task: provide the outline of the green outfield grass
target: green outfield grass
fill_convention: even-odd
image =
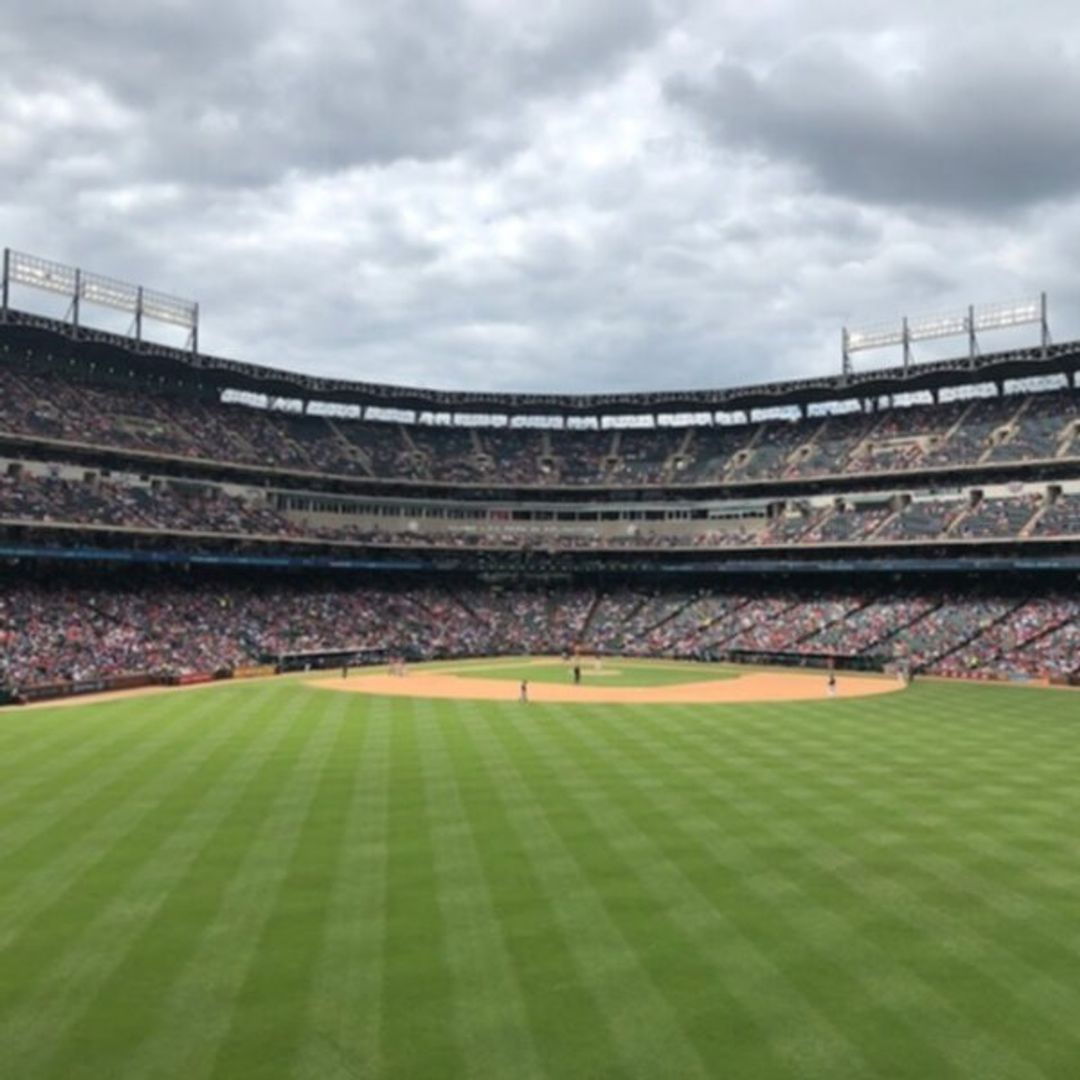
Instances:
[[[14,1080],[144,1080],[148,1078],[603,1078],[1075,1078],[1080,1071],[1080,695],[926,682],[903,694],[792,705],[692,707],[552,706],[373,698],[316,689],[285,679],[66,709],[0,712],[0,1076]]]
[[[656,661],[641,659],[605,659],[597,665],[592,659],[581,660],[581,686],[644,687],[676,685],[734,678],[743,673],[721,664]],[[556,658],[509,659],[439,665],[439,669],[449,674],[500,680],[568,684],[572,682],[572,662]]]

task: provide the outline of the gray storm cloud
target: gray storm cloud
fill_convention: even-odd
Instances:
[[[672,101],[689,108],[719,145],[740,147],[805,166],[827,190],[844,196],[891,205],[940,206],[959,213],[994,213],[1074,194],[1080,185],[1080,69],[1061,48],[1034,49],[1015,44],[987,54],[976,41],[958,49],[943,43],[910,67],[883,72],[847,51],[818,40],[761,74],[736,61],[719,63],[705,79],[671,78],[666,89]]]
[[[245,359],[340,375],[452,386],[568,390],[726,384],[831,370],[841,324],[1048,289],[1058,339],[1076,332],[1080,151],[1075,110],[1080,19],[1066,4],[1037,4],[1054,35],[1039,36],[1040,11],[980,24],[977,6],[846,2],[742,4],[681,0],[370,2],[275,0],[255,6],[230,0],[141,6],[44,1],[10,6],[0,33],[0,242],[201,300],[207,348]]]

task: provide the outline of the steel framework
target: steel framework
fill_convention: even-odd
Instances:
[[[36,256],[6,248],[3,252],[2,279],[0,286],[0,320],[7,321],[10,310],[11,285],[22,286],[67,297],[69,305],[65,318],[73,336],[79,337],[83,304],[90,304],[130,314],[134,320],[129,335],[139,345],[143,340],[144,324],[146,320],[176,326],[189,332],[185,348],[194,355],[198,353],[199,304],[167,294]]]
[[[852,353],[902,345],[904,371],[912,365],[912,346],[914,342],[953,337],[966,336],[968,340],[968,359],[973,362],[979,353],[978,333],[1036,324],[1041,328],[1040,344],[1044,354],[1050,343],[1047,296],[1044,291],[1037,299],[988,304],[977,307],[971,304],[965,311],[951,314],[922,316],[916,318],[902,317],[899,326],[895,323],[852,329],[842,328],[842,371],[845,376],[852,373]]]

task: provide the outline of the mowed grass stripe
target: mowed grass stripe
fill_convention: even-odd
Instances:
[[[207,837],[158,916],[158,926],[148,931],[128,961],[133,972],[159,969],[160,974],[149,1001],[131,1004],[139,1023],[132,1023],[133,1040],[125,1052],[115,1054],[127,1064],[120,1077],[204,1077],[210,1074],[236,1008],[245,1008],[236,997],[259,945],[263,928],[308,800],[315,793],[311,783],[326,759],[335,733],[334,725],[320,723],[319,710],[326,706],[286,690],[276,713],[276,737],[243,785],[243,790]],[[246,1075],[256,1076],[265,1062],[253,1061]],[[125,988],[118,985],[113,998],[123,1000]],[[84,1024],[90,1030],[94,1018],[88,1014]]]
[[[31,933],[24,933],[2,957],[2,967],[34,974],[20,982],[17,995],[0,998],[0,1044],[20,1064],[18,1075],[98,1076],[103,1065],[96,1055],[102,1042],[109,1061],[118,1039],[129,1048],[132,1001],[141,1002],[144,982],[157,987],[167,968],[141,968],[135,980],[110,978],[146,929],[153,926],[161,908],[195,857],[200,830],[213,831],[223,812],[244,787],[215,786],[216,779],[234,772],[240,777],[260,767],[259,753],[238,755],[231,739],[245,729],[256,732],[267,727],[256,699],[231,722],[225,721],[217,738],[198,740],[191,745],[202,752],[180,783],[165,788],[153,807],[132,807],[133,822],[83,875],[42,912]],[[107,1013],[102,1022],[84,1026],[68,1053],[64,1048],[66,1031],[88,1009],[101,1008]]]
[[[78,847],[100,818],[114,810],[118,800],[135,792],[147,777],[153,777],[158,767],[174,759],[179,746],[194,745],[222,728],[221,712],[228,714],[233,710],[209,699],[190,712],[173,706],[172,711],[156,710],[145,723],[136,722],[135,714],[117,718],[116,727],[121,734],[92,755],[82,756],[61,771],[41,770],[35,791],[25,791],[14,801],[20,805],[18,817],[8,812],[8,820],[0,823],[0,848],[9,875],[28,876],[35,867],[54,858],[65,847]],[[260,706],[252,703],[247,709],[256,711]],[[0,900],[3,896],[4,883],[0,881]]]
[[[605,906],[603,892],[609,882],[595,881],[577,854],[567,844],[556,819],[566,812],[564,807],[537,797],[507,735],[517,724],[534,722],[541,710],[528,707],[512,706],[478,711],[478,718],[487,722],[467,728],[484,760],[497,772],[508,795],[507,813],[517,830],[519,842],[530,857],[547,902],[552,904],[576,959],[578,973],[603,1014],[618,1058],[618,1071],[633,1077],[672,1075],[688,1078],[708,1075],[708,1070],[684,1031],[679,1015],[652,981],[639,950],[622,933]]]
[[[602,740],[602,726],[567,717],[568,735],[575,743],[572,757],[593,763],[583,797],[593,802],[608,796],[654,846],[638,855],[640,863],[656,867],[664,857],[713,909],[720,934],[713,933],[700,947],[706,951],[720,949],[718,978],[758,1019],[788,1071],[813,1066],[814,1075],[836,1076],[854,1067],[854,1075],[925,1076],[966,1075],[932,1042],[925,1039],[919,1024],[885,1002],[875,1001],[867,976],[894,965],[888,953],[863,958],[865,963],[842,965],[838,963],[857,928],[789,880],[769,861],[757,855],[757,824],[750,824],[746,841],[734,831],[719,832],[721,822],[738,823],[738,816],[703,812],[695,805],[687,778],[695,772],[694,758],[667,753],[650,741],[639,757],[626,747],[623,722],[611,721],[622,746],[616,755]],[[933,988],[901,970],[893,972],[922,1000],[933,999]],[[903,1060],[897,1062],[891,1046],[899,1035],[907,1048]],[[819,941],[822,920],[835,930],[826,946]],[[842,1055],[839,1062],[821,1058],[831,1048]],[[724,958],[745,956],[745,969]],[[727,778],[714,774],[713,783],[722,787]],[[748,1076],[762,1071],[760,1066],[746,1068]],[[611,781],[613,772],[630,786]],[[571,767],[559,765],[560,773],[569,774]],[[652,782],[641,780],[645,767]],[[631,766],[621,764],[617,755],[624,756]]]
[[[866,839],[883,827],[903,829],[902,800],[888,798],[888,788],[879,782],[859,784],[846,796],[845,815],[839,826],[821,811],[827,803],[818,791],[783,781],[770,805],[756,808],[760,820],[786,824],[787,843],[817,853],[825,842],[832,846],[832,854],[819,860],[823,873],[835,880],[839,875],[866,900],[876,899],[882,909],[903,913],[906,926],[918,936],[910,947],[912,965],[926,941],[946,940],[946,949],[934,948],[923,962],[936,970],[946,966],[950,1000],[975,1023],[994,1028],[984,1018],[988,986],[1009,1001],[1008,1016],[1016,1029],[1057,1028],[1057,1039],[1039,1042],[1038,1053],[1046,1049],[1056,1061],[1063,1052],[1080,1054],[1080,1039],[1070,1018],[1080,1014],[1080,992],[1076,987],[1077,958],[1072,948],[1070,924],[1061,924],[1059,937],[1051,933],[1053,922],[1043,900],[1044,890],[1019,890],[1014,883],[1025,879],[1018,873],[1009,881],[995,881],[965,866],[962,860],[944,858],[929,845],[921,844],[918,859],[904,860],[885,875],[872,872],[881,860]],[[859,753],[866,731],[852,741],[852,753]],[[1025,942],[1022,956],[1010,944],[1019,938]],[[966,838],[972,831],[966,826],[959,831]],[[872,713],[866,722],[877,724]]]
[[[1075,1017],[1080,1014],[1080,996],[1075,979],[1078,963],[1070,923],[1061,923],[1059,937],[1053,933],[1055,919],[1043,900],[1043,892],[1013,887],[1023,874],[1006,872],[996,879],[972,868],[961,858],[950,858],[924,847],[917,859],[901,863],[902,872],[883,875],[867,871],[882,861],[865,839],[865,827],[853,828],[847,837],[819,824],[810,811],[816,800],[790,788],[791,819],[801,819],[801,836],[829,834],[839,852],[823,867],[831,877],[842,876],[865,900],[875,900],[880,908],[902,913],[910,941],[905,950],[911,966],[935,971],[948,990],[949,1001],[973,1023],[981,1024],[994,1041],[1013,1030],[1021,1036],[1033,1030],[1053,1031],[1053,1039],[1042,1039],[1027,1052],[1032,1059],[1052,1064],[1069,1055],[1080,1061],[1080,1034],[1076,1032]],[[1006,1003],[1007,1023],[1001,1023],[999,1010],[994,1010],[992,1022],[986,1018],[992,990]],[[853,795],[854,820],[871,821],[873,809],[858,815],[859,796]],[[1022,953],[1011,947],[1018,934],[1024,942]]]
[[[8,706],[0,707],[0,770],[4,770],[10,763],[35,761],[48,759],[47,748],[72,745],[73,728],[77,727],[82,734],[92,735],[109,734],[115,729],[109,720],[110,714],[127,705],[144,705],[150,702],[117,702],[106,705],[79,704],[74,715],[69,706],[57,708]],[[161,699],[162,706],[168,709],[168,701],[166,696]]]
[[[0,814],[5,814],[17,806],[33,805],[39,795],[62,789],[93,774],[100,765],[128,752],[139,752],[146,736],[164,725],[166,729],[162,734],[166,738],[173,735],[166,717],[179,717],[163,696],[148,707],[140,707],[134,702],[126,703],[109,722],[87,722],[82,709],[77,710],[79,723],[77,733],[69,722],[66,726],[61,719],[45,726],[50,735],[28,745],[20,743],[19,752],[0,752]],[[208,709],[217,710],[216,702],[208,702]]]
[[[502,927],[504,945],[514,971],[536,1047],[547,1077],[614,1075],[620,1052],[604,1013],[581,973],[567,924],[545,894],[545,883],[535,862],[521,840],[519,828],[511,820],[502,775],[478,754],[471,730],[480,720],[472,707],[455,710],[448,723],[447,747],[452,767],[458,775],[460,800],[471,830],[493,910]]]
[[[1031,898],[1028,889],[1019,892],[1014,888],[1017,881],[1038,884],[1040,905],[1038,928],[1056,940],[1071,938],[1075,925],[1073,904],[1080,889],[1080,862],[1063,857],[1073,852],[1077,827],[1072,807],[1064,808],[1059,804],[1052,813],[1036,807],[1027,813],[1009,812],[1002,804],[987,812],[979,829],[967,829],[962,840],[935,850],[935,857],[949,859],[973,870],[995,884],[994,899],[1013,905],[1014,915],[1029,917]],[[1029,801],[1029,796],[1019,788],[1001,798],[1006,807]],[[1066,948],[1080,956],[1080,940],[1073,940]],[[1061,786],[1048,776],[1042,791]]]
[[[0,967],[5,963],[6,950],[15,947],[23,936],[22,947],[46,950],[29,969],[38,973],[48,948],[59,945],[65,933],[79,933],[79,917],[88,916],[89,900],[104,897],[94,883],[120,880],[125,869],[133,870],[131,850],[126,842],[139,826],[154,826],[172,810],[169,797],[199,788],[199,771],[209,759],[228,754],[228,742],[246,722],[258,724],[260,709],[273,695],[251,700],[249,707],[224,720],[209,704],[200,724],[197,716],[165,733],[122,781],[90,805],[84,805],[77,816],[58,815],[55,821],[48,820],[48,801],[36,813],[28,811],[37,829],[26,844],[0,854]],[[27,928],[51,920],[59,925],[35,935]],[[3,1007],[3,988],[0,984],[0,1011]]]
[[[939,912],[920,904],[920,897],[907,881],[919,871],[919,862],[903,865],[887,876],[874,873],[872,861],[843,847],[843,833],[832,828],[820,833],[807,824],[812,808],[801,803],[791,809],[791,785],[779,782],[774,802],[724,802],[724,818],[736,822],[743,815],[747,829],[765,826],[778,842],[772,849],[785,864],[788,881],[774,871],[765,879],[771,892],[783,897],[782,910],[796,931],[795,940],[809,943],[821,939],[820,952],[837,958],[873,943],[880,951],[853,959],[854,967],[881,973],[889,964],[889,958],[902,956],[908,973],[894,968],[890,977],[877,979],[879,995],[898,1002],[922,1002],[918,1023],[965,1076],[975,1069],[980,1076],[1038,1076],[1044,1045],[1015,1046],[1002,1039],[998,1027],[986,1015],[988,987],[1009,1000],[1009,1011],[1024,1007],[1011,982],[1002,982],[982,966],[981,959],[999,946],[989,938],[973,942],[968,963],[935,950],[924,964],[917,947],[926,937],[940,936]],[[705,799],[713,806],[724,796],[714,774],[699,782]],[[816,926],[804,923],[812,887],[822,894]],[[689,738],[688,745],[700,761],[708,763],[715,750],[696,738]],[[877,914],[859,923],[837,923],[831,913],[846,911]],[[648,742],[644,752],[654,761],[661,752],[655,742]],[[852,1020],[863,1013],[857,998],[853,1001]],[[977,992],[971,1001],[960,992],[966,986]],[[1050,1049],[1050,1059],[1060,1058],[1059,1046]],[[907,983],[910,973],[919,978],[919,986]],[[739,909],[751,915],[755,908],[745,903]],[[687,769],[683,781],[695,782],[692,772]],[[678,728],[668,725],[664,730],[678,737]],[[820,872],[816,886],[809,880],[815,870]],[[956,933],[965,932],[957,920]]]
[[[349,722],[361,724],[364,738],[355,755],[350,799],[342,806],[346,820],[339,847],[307,1011],[309,1034],[294,1070],[297,1078],[317,1080],[372,1080],[385,1074],[378,1034],[381,1025],[387,893],[389,773],[391,721],[387,699],[364,699],[354,702]]]
[[[594,738],[581,735],[600,721],[578,709],[550,708],[537,725],[519,725],[515,731],[515,757],[535,762],[529,773],[544,775],[550,802],[562,807],[568,844],[578,849],[595,873],[626,885],[609,907],[628,939],[638,941],[652,978],[679,1015],[703,1057],[710,1060],[725,1052],[734,1075],[762,1075],[783,1068],[806,1068],[833,1077],[864,1077],[872,1071],[862,1046],[787,974],[771,943],[745,931],[714,898],[731,886],[732,868],[681,842],[672,828],[682,809],[677,783],[667,787],[663,801],[653,793],[664,785],[649,785],[650,811],[638,814],[643,802],[633,777],[621,775],[607,753],[596,754]]]
[[[246,908],[236,907],[230,940],[233,958],[230,980],[232,1006],[215,1055],[187,1062],[186,1077],[289,1074],[306,1041],[310,986],[323,935],[334,867],[346,820],[340,806],[347,804],[355,772],[352,762],[362,731],[345,722],[350,701],[347,697],[315,710],[313,702],[303,720],[314,727],[314,735],[286,782],[249,857],[260,870],[261,881],[246,875]]]
[[[387,827],[388,847],[386,929],[379,1036],[384,1076],[406,1078],[427,1074],[448,1077],[467,1077],[466,1065],[457,1035],[453,980],[443,918],[438,899],[434,851],[417,742],[413,700],[396,698],[391,707],[390,792]]]
[[[1049,962],[1055,955],[1068,964],[1075,961],[1075,943],[1061,944],[1071,937],[1074,890],[1080,868],[1072,859],[1074,828],[1066,827],[1077,807],[1069,798],[1070,778],[1066,769],[1033,769],[1047,798],[1034,801],[1022,785],[1011,785],[1005,763],[980,771],[985,777],[974,789],[966,787],[957,792],[955,803],[946,792],[933,816],[920,812],[919,821],[939,834],[920,836],[920,872],[925,874],[927,892],[967,891],[974,906],[967,909],[966,921],[983,911],[992,919],[1012,919],[1031,923],[1031,932],[1042,936]],[[857,785],[846,796],[861,823],[859,842],[887,856],[891,848],[908,844],[908,822],[895,820],[898,783]],[[803,788],[791,792],[804,800],[808,820],[818,818],[819,792]],[[956,755],[970,754],[969,748],[956,747]],[[1038,884],[1036,901],[1032,884]]]
[[[464,812],[459,787],[469,776],[468,771],[459,778],[447,746],[452,728],[443,718],[460,714],[464,707],[456,703],[416,703],[417,743],[430,831],[433,841],[436,895],[446,932],[448,961],[454,982],[455,1023],[468,1076],[510,1076],[527,1080],[543,1076],[516,976],[505,948],[502,931],[483,874],[471,825]]]

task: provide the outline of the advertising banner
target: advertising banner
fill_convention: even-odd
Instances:
[[[254,666],[245,666],[233,668],[232,677],[236,679],[242,679],[257,678],[272,675],[276,673],[276,668],[272,665],[258,665]]]

